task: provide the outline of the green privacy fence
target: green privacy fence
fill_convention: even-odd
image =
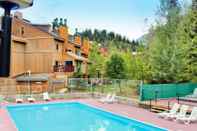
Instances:
[[[149,100],[162,99],[170,98],[181,97],[191,94],[196,87],[197,89],[197,83],[186,83],[182,84],[145,84],[141,86],[140,91],[140,100],[143,101]]]

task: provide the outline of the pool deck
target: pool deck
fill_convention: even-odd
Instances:
[[[51,101],[54,102],[80,102],[86,104],[91,105],[95,107],[103,109],[110,112],[124,116],[131,118],[148,123],[164,128],[165,128],[171,131],[197,131],[197,123],[193,123],[189,125],[185,125],[185,124],[172,121],[166,120],[159,118],[158,118],[156,114],[144,109],[133,106],[126,105],[114,103],[115,104],[105,104],[101,103],[96,100],[92,99],[77,99],[73,100],[61,100]],[[0,131],[17,131],[17,130],[8,113],[5,108],[1,108],[0,111]],[[3,107],[9,105],[14,105],[16,104],[4,103],[2,105]],[[47,103],[45,102],[37,102],[40,103]]]

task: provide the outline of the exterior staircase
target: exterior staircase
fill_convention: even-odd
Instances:
[[[168,110],[168,108],[167,107],[157,106],[152,106],[151,111],[152,112],[156,113],[160,113]]]

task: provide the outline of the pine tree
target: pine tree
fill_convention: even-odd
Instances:
[[[190,36],[192,40],[191,44],[190,55],[190,61],[191,67],[190,65],[191,76],[193,81],[197,82],[197,1],[195,0],[193,0],[192,7],[191,20],[190,18],[191,27]]]
[[[151,41],[150,40],[149,54],[149,58],[152,77],[153,82],[162,83],[176,82],[180,82],[187,81],[187,68],[186,68],[188,63],[186,57],[187,49],[183,43],[184,42],[179,42],[182,41],[176,38],[183,35],[177,34],[177,29],[179,26],[180,22],[180,18],[181,18],[179,13],[180,9],[179,5],[178,0],[161,0],[160,8],[159,12],[161,17],[165,18],[166,20],[165,22],[161,21],[158,22],[158,24],[153,31],[153,37]]]
[[[192,9],[193,11],[197,10],[197,1],[196,0],[192,0]]]
[[[105,69],[106,59],[99,51],[100,47],[98,47],[98,44],[94,42],[91,49],[89,56],[89,61],[91,61],[91,63],[88,67],[88,71],[90,76],[93,77],[97,77],[98,73],[99,70],[99,73],[104,74],[105,72],[104,73]]]
[[[110,60],[107,62],[106,69],[107,76],[114,79],[124,79],[126,75],[125,74],[125,70],[124,59],[120,56],[116,54],[112,55]]]

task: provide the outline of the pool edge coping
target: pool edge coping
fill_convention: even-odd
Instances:
[[[94,108],[101,111],[106,112],[119,117],[128,119],[129,120],[130,120],[142,123],[142,124],[149,125],[149,126],[158,128],[164,130],[171,131],[173,131],[162,127],[160,127],[157,125],[155,125],[151,123],[141,121],[134,118],[131,118],[125,115],[115,113],[111,111],[109,111],[105,109],[101,109],[100,107],[96,107],[96,106],[81,102],[77,102],[75,103],[83,104],[89,107]]]
[[[103,112],[106,112],[113,115],[118,116],[116,117],[126,118],[126,119],[134,121],[139,122],[141,123],[149,126],[158,128],[163,130],[170,131],[174,131],[163,127],[159,127],[158,125],[155,125],[151,123],[138,120],[134,118],[131,118],[125,115],[113,112],[106,109],[103,109],[94,105],[89,104],[84,102],[74,101],[62,101],[60,102],[56,102],[40,103],[32,103],[16,104],[7,105],[3,108],[7,111],[6,112],[11,120],[12,123],[17,130],[18,131],[19,131],[15,123],[15,122],[11,116],[8,110],[8,107],[15,107],[28,106],[39,105],[37,106],[42,105],[50,105],[57,104],[72,103],[76,103],[84,105],[94,109],[99,110]]]

